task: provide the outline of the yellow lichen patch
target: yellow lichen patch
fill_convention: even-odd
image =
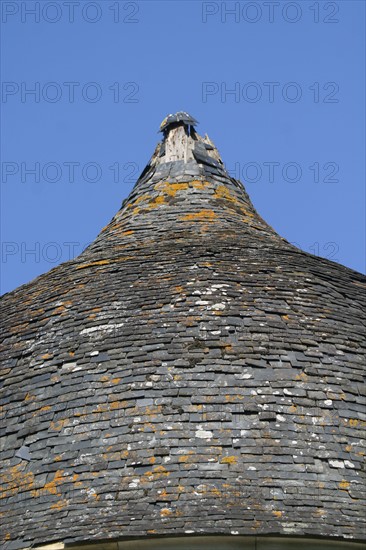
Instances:
[[[288,315],[281,315],[281,318],[286,321],[290,318],[289,317]]]
[[[134,234],[134,231],[132,230],[128,230],[123,232],[122,231],[121,236],[128,236]]]
[[[339,483],[339,487],[343,490],[347,490],[349,488],[350,484],[350,483],[345,480],[343,480]]]
[[[45,484],[44,487],[32,491],[32,495],[36,497],[40,496],[40,495],[45,493],[54,494],[54,495],[59,494],[58,491],[58,485],[62,484],[63,478],[63,470],[57,470],[54,475],[53,479]]]
[[[156,458],[153,456],[149,458],[148,461],[150,464],[154,464],[156,462]]]
[[[60,455],[56,455],[54,459],[55,462],[58,462],[62,460],[62,456]]]
[[[216,189],[214,194],[215,198],[223,198],[232,202],[238,202],[238,197],[233,194],[230,191],[227,187],[223,185],[219,185]]]
[[[15,325],[17,326],[10,327],[10,332],[13,333],[18,333],[22,331],[22,329],[26,329],[27,328],[29,323],[22,323],[24,324]]]
[[[82,487],[83,483],[80,481],[78,481],[79,475],[75,473],[72,477],[72,480],[71,480],[75,488],[77,488]]]
[[[206,187],[210,185],[210,182],[206,181],[194,180],[190,182],[190,186],[191,186],[196,189],[202,190],[206,188]]]
[[[218,216],[211,210],[204,209],[200,211],[199,212],[186,214],[185,216],[180,217],[180,220],[185,221],[212,221]]]
[[[160,512],[160,515],[163,517],[169,516],[173,513],[172,512],[171,510],[167,508],[163,508]]]
[[[163,466],[155,466],[152,471],[148,471],[144,473],[142,477],[150,478],[148,479],[152,481],[153,481],[161,479],[170,475],[170,471],[169,473]]]
[[[111,383],[116,384],[118,384],[121,380],[121,378],[117,378],[119,377],[111,379]]]
[[[51,509],[61,510],[61,509],[65,508],[68,504],[68,500],[64,499],[60,499],[55,503],[51,505]]]
[[[359,424],[359,420],[354,418],[350,419],[349,420],[349,424],[351,427],[355,427]]]
[[[125,406],[124,402],[116,401],[112,401],[110,404],[110,410],[117,410],[125,407]]]
[[[225,395],[225,398],[226,402],[235,403],[239,401],[239,402],[243,400],[244,398],[244,396],[242,395]]]
[[[279,518],[282,517],[283,513],[282,511],[276,511],[274,510],[272,511],[273,515],[274,515]]]
[[[4,539],[5,541],[10,540],[11,536],[12,535],[8,532],[7,534],[6,532]]]
[[[188,182],[172,183],[166,182],[162,182],[155,185],[155,189],[171,197],[174,197],[178,191],[188,189]]]
[[[45,360],[53,357],[53,354],[47,353],[41,356],[41,358]]]
[[[35,396],[31,394],[28,391],[24,399],[24,400],[28,402],[29,401],[35,400]]]
[[[178,461],[181,463],[191,462],[195,460],[196,459],[191,456],[194,455],[193,451],[190,451],[190,452],[184,455],[179,456]]]
[[[109,264],[110,262],[110,260],[106,260],[106,259],[104,260],[100,260],[77,266],[76,269],[84,269],[90,267],[96,266]]]
[[[69,423],[69,419],[60,419],[54,422],[52,421],[50,424],[49,430],[52,431],[60,431],[63,427]]]
[[[165,197],[161,195],[160,195],[156,197],[151,201],[149,202],[147,208],[149,209],[153,209],[163,204],[166,204]]]
[[[15,495],[20,491],[24,491],[32,489],[34,484],[34,474],[31,472],[26,472],[22,469],[22,465],[18,464],[18,465],[12,467],[7,471],[0,475],[0,498],[4,498]]]
[[[110,379],[111,378],[107,375],[103,375],[99,380],[101,381],[99,382],[108,382]]]
[[[306,373],[302,372],[302,373],[295,376],[295,380],[298,380],[307,381],[308,377],[308,375]]]
[[[223,458],[222,458],[220,462],[226,464],[236,464],[237,462],[238,457],[236,456],[227,456]]]
[[[144,195],[142,195],[139,197],[134,201],[127,206],[127,209],[134,207],[135,207],[139,204],[144,201],[147,201],[150,197],[149,193]]]
[[[44,406],[38,411],[41,412],[45,412],[50,410],[51,408],[51,406],[47,405],[48,406]]]
[[[144,432],[147,430],[154,432],[156,431],[156,428],[154,424],[150,422],[146,422],[138,428],[139,433],[140,432]]]

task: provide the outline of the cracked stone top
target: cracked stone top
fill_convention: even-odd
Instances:
[[[338,264],[300,251],[277,234],[256,212],[242,184],[229,176],[216,148],[207,136],[201,137],[195,130],[196,121],[186,112],[168,116],[161,125],[162,139],[128,198],[108,225],[79,257],[63,264],[2,297],[1,344],[1,410],[3,431],[0,486],[3,548],[13,550],[50,543],[66,544],[163,536],[218,535],[312,537],[356,542],[364,538],[363,468],[365,412],[363,399],[365,276]]]

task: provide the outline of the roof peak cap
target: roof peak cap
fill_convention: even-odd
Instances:
[[[194,126],[198,124],[198,121],[188,113],[183,111],[179,111],[174,114],[170,114],[166,116],[160,125],[159,131],[165,133],[171,125],[182,124],[186,126]]]

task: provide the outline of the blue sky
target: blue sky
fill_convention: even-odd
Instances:
[[[114,216],[150,157],[159,137],[157,130],[166,113],[186,110],[199,120],[198,132],[210,134],[230,172],[243,181],[259,213],[284,237],[309,252],[328,257],[361,272],[365,270],[365,202],[364,127],[365,5],[363,1],[232,2],[99,0],[20,2],[2,0],[2,123],[2,219],[1,292],[7,292],[79,253]]]

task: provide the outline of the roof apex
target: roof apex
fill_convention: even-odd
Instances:
[[[199,122],[188,113],[183,111],[179,111],[174,114],[170,114],[165,117],[160,126],[159,129],[160,132],[164,132],[170,125],[181,122],[185,125],[194,126]]]

